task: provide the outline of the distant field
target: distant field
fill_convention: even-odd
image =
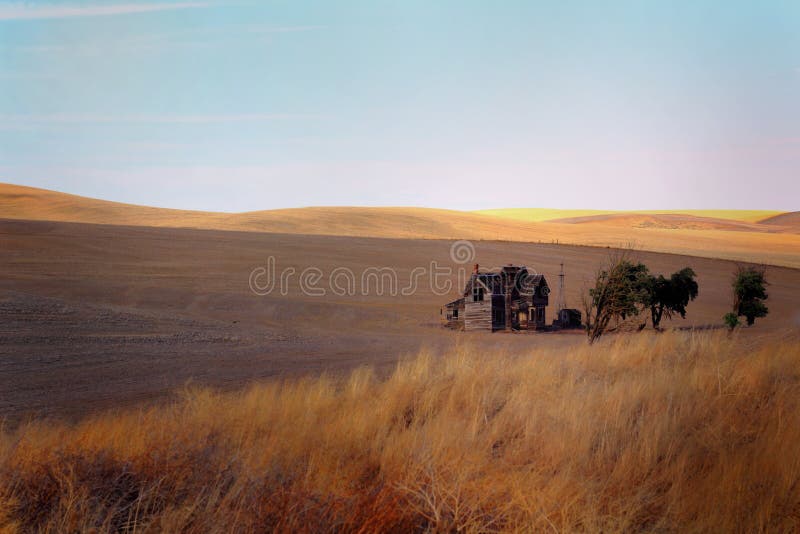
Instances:
[[[270,210],[241,213],[220,213],[165,209],[116,203],[16,185],[0,184],[0,218],[136,226],[202,229],[273,233],[409,239],[458,239],[573,244],[600,247],[633,247],[644,250],[756,262],[800,268],[800,228],[794,219],[784,219],[790,224],[759,224],[729,219],[671,214],[643,216],[622,215],[604,212],[546,210],[547,216],[577,214],[596,219],[584,224],[575,224],[576,220],[560,222],[536,222],[474,212],[406,207],[369,208],[361,207],[322,207]],[[774,212],[737,212],[742,218],[757,218]],[[731,217],[734,212],[698,211],[697,213],[714,213]]]
[[[585,343],[584,335],[459,335],[439,328],[439,306],[456,297],[460,288],[454,273],[452,290],[438,297],[423,280],[420,290],[409,296],[382,294],[312,297],[300,292],[297,276],[291,278],[287,294],[255,295],[248,287],[249,274],[274,255],[277,269],[317,267],[327,276],[340,266],[360,274],[370,267],[392,267],[404,287],[414,269],[432,263],[457,268],[450,256],[451,240],[398,239],[268,233],[0,220],[0,409],[0,416],[18,420],[30,414],[72,416],[110,407],[163,398],[187,381],[229,388],[266,377],[342,371],[367,363],[385,371],[403,354],[413,354],[425,347],[448,347],[462,339],[476,339],[487,352],[497,345],[528,350]],[[530,266],[547,277],[557,300],[559,263],[563,262],[567,273],[566,300],[569,306],[580,307],[582,292],[610,251],[604,248],[501,241],[476,241],[474,261],[485,267],[514,263]],[[640,251],[637,256],[656,273],[670,273],[688,265],[697,272],[701,295],[689,305],[687,319],[675,318],[668,326],[718,326],[731,305],[730,278],[735,266],[729,261]],[[800,270],[769,267],[770,315],[747,333],[777,335],[800,324]],[[547,311],[547,321],[553,320],[553,305]]]
[[[523,221],[538,222],[560,219],[604,215],[655,214],[684,214],[699,217],[704,217],[753,223],[782,214],[780,211],[758,210],[651,210],[615,211],[611,210],[528,208],[508,208],[506,209],[490,209],[473,211],[477,213],[515,219]]]
[[[539,222],[562,218],[591,216],[612,214],[616,212],[607,210],[575,209],[526,208],[525,208],[510,208],[506,209],[494,209],[474,210],[473,213],[501,217],[530,222]]]
[[[800,211],[795,211],[793,212],[783,213],[759,222],[763,223],[761,224],[770,225],[789,226],[800,227]]]

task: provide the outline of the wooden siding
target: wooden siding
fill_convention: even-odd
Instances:
[[[464,328],[468,331],[482,330],[492,332],[492,310],[491,299],[475,302],[469,301],[465,302],[464,319]]]
[[[506,330],[509,326],[514,330],[539,330],[546,329],[546,317],[535,314],[537,309],[543,312],[549,303],[549,288],[545,277],[540,274],[533,274],[524,266],[516,266],[510,264],[496,271],[480,272],[477,265],[473,274],[466,282],[461,298],[446,305],[443,318],[444,325],[453,328],[474,331],[485,331]],[[506,311],[510,312],[508,318],[510,325],[506,321]],[[455,308],[459,314],[454,318]],[[508,296],[510,301],[506,309]]]
[[[464,330],[464,307],[465,299],[462,298],[445,305],[440,311],[443,325],[449,328],[460,330]]]

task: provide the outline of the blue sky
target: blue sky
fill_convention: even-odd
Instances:
[[[0,180],[113,200],[170,207],[233,211],[316,205],[407,205],[461,209],[504,207],[545,207],[626,209],[730,208],[800,210],[800,1],[739,1],[495,2],[447,1],[361,2],[335,1],[150,2],[130,0],[122,2],[0,2]]]

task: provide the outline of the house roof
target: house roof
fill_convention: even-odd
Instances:
[[[477,281],[488,290],[495,294],[504,292],[505,283],[510,274],[516,285],[517,290],[521,291],[523,287],[530,289],[534,288],[549,287],[543,274],[531,274],[530,270],[525,266],[508,265],[495,270],[485,270],[474,273],[467,281],[463,293],[465,297],[471,294],[475,283]]]
[[[546,281],[543,274],[536,274],[534,275],[529,275],[529,279],[538,286],[540,284],[543,282],[546,284]]]
[[[462,297],[450,302],[449,302],[445,304],[446,307],[450,306],[454,306],[458,305],[464,301],[464,297]]]

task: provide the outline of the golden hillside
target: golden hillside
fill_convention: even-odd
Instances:
[[[782,225],[770,225],[759,222],[749,222],[738,220],[698,216],[687,214],[652,214],[627,213],[623,214],[610,214],[556,219],[547,222],[577,224],[599,224],[607,226],[613,226],[633,228],[676,229],[697,230],[716,230],[773,233],[780,232],[796,233],[798,229]]]
[[[316,207],[236,213],[221,213],[145,207],[93,199],[16,185],[0,184],[0,212],[2,218],[75,222],[99,224],[231,230],[256,232],[400,238],[495,240],[573,244],[607,247],[622,247],[632,245],[640,249],[698,256],[762,262],[800,268],[800,236],[780,224],[754,228],[747,222],[737,223],[705,217],[702,225],[675,224],[640,227],[595,219],[591,224],[527,221],[475,212],[421,208]]]
[[[800,211],[794,211],[780,214],[761,221],[761,224],[770,225],[788,226],[800,229]]]
[[[768,218],[783,214],[779,211],[767,210],[643,210],[624,211],[581,209],[524,208],[503,208],[499,209],[478,210],[474,212],[532,222],[551,221],[561,219],[607,215],[682,215],[753,223],[760,222]]]

